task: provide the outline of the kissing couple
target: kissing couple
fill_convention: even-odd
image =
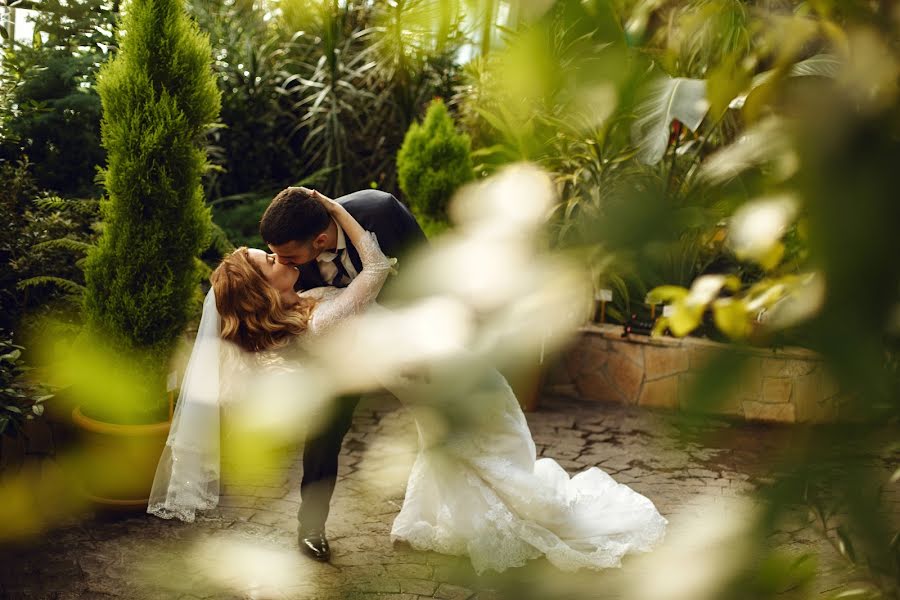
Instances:
[[[281,374],[310,368],[305,362],[323,360],[307,350],[327,341],[329,334],[381,308],[376,303],[396,257],[426,240],[412,213],[392,195],[376,190],[363,190],[333,200],[309,188],[288,187],[274,198],[261,219],[260,232],[271,253],[242,246],[224,258],[211,277],[212,287],[205,300],[199,330],[184,377],[170,434],[156,473],[147,512],[163,518],[193,521],[197,510],[209,510],[218,504],[220,467],[219,414],[252,373],[233,364],[234,356],[255,359],[257,365],[275,364]],[[493,368],[460,387],[468,369],[465,359],[448,366],[439,365],[408,378],[386,378],[382,384],[415,416],[420,447],[408,480],[404,503],[391,528],[391,540],[405,542],[415,549],[469,557],[476,572],[505,570],[542,556],[564,571],[617,567],[625,554],[650,551],[663,538],[667,522],[649,500],[594,466],[572,477],[552,458],[536,459],[536,448],[520,405],[506,380]],[[300,549],[316,560],[330,560],[326,523],[337,476],[341,442],[350,427],[359,396],[340,395],[314,434],[308,434],[304,444],[298,535]],[[471,407],[466,418],[449,427],[426,415],[467,403]],[[287,401],[304,402],[304,388],[280,392],[293,396]]]

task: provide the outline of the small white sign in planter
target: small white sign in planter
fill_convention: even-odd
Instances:
[[[595,291],[594,300],[595,298],[595,305],[594,314],[597,315],[597,307],[598,303],[600,312],[599,316],[596,320],[601,323],[605,323],[606,313],[606,303],[612,301],[613,297],[613,293],[611,289],[602,288]]]

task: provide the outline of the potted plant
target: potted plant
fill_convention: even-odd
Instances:
[[[198,254],[207,244],[211,218],[202,196],[201,177],[206,165],[204,135],[219,113],[220,97],[211,69],[211,49],[207,38],[189,18],[179,0],[138,0],[129,6],[122,19],[119,52],[99,71],[98,88],[103,107],[102,140],[107,153],[107,167],[101,174],[107,197],[103,204],[104,230],[86,259],[84,307],[86,328],[71,376],[75,423],[82,431],[86,459],[81,477],[87,494],[104,505],[145,506],[157,462],[168,433],[172,409],[166,386],[171,353],[190,316],[198,294]]]

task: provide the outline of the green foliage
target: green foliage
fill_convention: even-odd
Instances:
[[[13,263],[27,252],[28,243],[24,238],[24,219],[32,198],[36,191],[33,179],[30,174],[28,162],[21,162],[15,165],[0,161],[0,177],[5,183],[0,189],[0,221],[6,230],[0,238],[0,329],[11,331],[16,327],[22,308],[21,299],[16,290],[16,286],[21,276]]]
[[[737,66],[750,50],[750,18],[745,8],[731,1],[693,2],[706,14],[718,10],[713,19],[678,18],[670,28],[658,28],[660,14],[682,15],[681,8],[649,2],[623,3],[618,9],[630,37],[635,33],[630,19],[648,17],[641,27],[652,28],[648,46],[635,50],[624,45],[603,14],[585,14],[573,19],[575,8],[563,2],[541,19],[510,36],[508,49],[467,69],[468,85],[460,89],[455,101],[480,143],[473,153],[481,173],[511,162],[527,160],[539,163],[555,176],[561,199],[552,221],[558,243],[573,247],[590,259],[595,286],[617,289],[609,314],[619,320],[633,313],[650,317],[644,298],[649,289],[669,283],[688,287],[699,274],[736,274],[749,286],[765,275],[760,269],[738,259],[721,237],[723,220],[753,195],[760,185],[759,170],[740,181],[719,185],[703,175],[705,158],[716,148],[739,138],[744,103],[759,111],[759,90],[791,78],[834,76],[836,62],[815,44],[808,49],[820,54],[803,61],[799,55],[773,69],[771,39],[760,40],[758,74]],[[659,71],[695,76],[721,64],[723,71],[710,71],[710,80],[659,77]],[[789,170],[791,156],[758,149],[756,153],[771,156],[779,169]],[[785,267],[798,268],[802,249],[793,248]],[[702,321],[694,331],[716,336],[711,319]],[[661,48],[655,46],[667,31],[680,40]],[[676,58],[682,41],[691,66]],[[720,47],[719,35],[727,37],[727,47]],[[781,139],[760,133],[756,139]]]
[[[99,202],[94,200],[64,199],[53,196],[41,195],[33,201],[33,206],[24,216],[23,242],[29,245],[12,263],[20,278],[16,286],[22,297],[23,308],[30,314],[31,320],[49,316],[72,323],[80,322],[81,297],[84,290],[83,259],[93,246],[99,234]]]
[[[37,47],[60,49],[72,53],[97,52],[106,53],[115,42],[114,37],[115,20],[121,4],[116,0],[43,0],[40,4],[40,12],[36,13],[34,24],[35,39],[33,45]]]
[[[377,60],[373,69],[367,73],[366,88],[375,91],[380,101],[385,101],[385,120],[369,121],[366,137],[385,140],[380,146],[381,151],[368,156],[371,179],[380,189],[395,190],[398,182],[395,158],[408,128],[423,112],[434,97],[448,97],[458,81],[459,71],[456,57],[466,38],[462,22],[464,17],[463,7],[458,0],[406,0],[395,3],[375,3],[373,38],[371,48]]]
[[[215,222],[234,245],[261,248],[265,248],[265,244],[259,234],[259,222],[265,210],[277,191],[272,192],[248,193],[220,199],[212,208],[212,214]]]
[[[465,66],[463,82],[456,89],[451,103],[460,115],[460,121],[475,143],[476,171],[480,174],[490,172],[502,165],[518,161],[546,162],[568,157],[555,148],[557,143],[601,135],[600,126],[615,106],[617,92],[612,85],[630,73],[623,65],[639,69],[639,64],[632,65],[613,19],[603,11],[597,14],[587,6],[572,2],[559,2],[539,20],[522,24],[518,30],[507,32],[506,48]]]
[[[731,272],[738,267],[730,263],[718,224],[727,214],[727,206],[719,202],[706,186],[677,180],[670,185],[665,171],[625,162],[617,166],[608,165],[598,173],[602,187],[584,192],[587,173],[582,172],[583,182],[570,182],[576,194],[560,207],[559,242],[577,248],[590,248],[595,287],[614,289],[613,302],[608,314],[616,321],[624,322],[633,314],[649,319],[649,308],[644,297],[654,287],[666,284],[688,286],[699,274],[709,272]]]
[[[66,196],[94,195],[97,191],[95,180],[96,165],[103,163],[104,154],[100,140],[100,102],[93,85],[98,68],[107,58],[113,45],[114,6],[104,0],[74,0],[61,5],[56,1],[43,3],[34,23],[35,43],[31,45],[16,42],[7,49],[0,72],[0,83],[7,92],[0,101],[0,159],[17,162],[27,155],[33,164],[33,174],[39,187]]]
[[[757,91],[776,80],[785,77],[833,77],[837,75],[839,62],[834,55],[820,54],[792,64],[790,68],[782,71],[770,70],[762,72],[751,78],[736,76],[732,70],[708,80],[663,76],[657,78],[649,85],[637,107],[633,129],[634,142],[641,160],[647,164],[657,164],[665,154],[670,142],[673,121],[693,132],[699,131],[701,125],[710,113],[719,121],[729,116],[727,112],[740,110]],[[706,140],[709,145],[717,144],[718,140],[712,138],[716,134],[714,125],[706,133]]]
[[[289,109],[297,118],[293,131],[302,142],[301,153],[305,173],[325,169],[328,173],[324,188],[337,196],[374,184],[381,189],[392,191],[396,182],[393,161],[407,128],[435,95],[449,93],[455,77],[454,57],[462,36],[458,29],[451,26],[454,16],[447,17],[442,3],[435,0],[410,0],[395,3],[341,2],[334,0],[312,3],[296,0],[283,3],[280,24],[289,43],[284,47],[288,55],[287,70],[291,75],[284,80],[282,90]]]
[[[755,23],[751,19],[751,7],[743,0],[692,0],[688,2],[675,3],[665,6],[651,23],[649,30],[637,34],[648,38],[647,46],[658,50],[657,59],[669,73],[686,77],[706,77],[712,69],[728,61],[739,61],[751,53]],[[665,22],[678,23],[675,27],[669,28],[662,26]],[[638,23],[631,23],[636,28]]]
[[[744,345],[802,344],[818,353],[847,400],[834,413],[856,423],[791,429],[789,446],[760,481],[754,496],[765,513],[744,536],[754,564],[738,564],[739,573],[717,573],[704,598],[800,598],[815,566],[808,560],[770,552],[764,539],[793,529],[796,507],[809,508],[822,536],[849,565],[861,589],[844,597],[898,598],[898,538],[894,516],[900,368],[900,250],[896,193],[899,33],[892,3],[835,0],[751,2],[736,0],[557,2],[535,19],[516,19],[516,28],[485,39],[486,55],[461,67],[452,60],[465,37],[454,2],[280,1],[269,22],[251,2],[196,3],[193,13],[213,37],[219,88],[226,95],[221,126],[213,134],[223,172],[209,171],[217,230],[204,258],[214,262],[232,241],[256,245],[258,217],[277,188],[307,172],[320,174],[314,185],[337,195],[371,184],[391,191],[397,170],[391,165],[405,133],[432,98],[457,91],[449,105],[461,129],[470,136],[479,175],[520,159],[535,162],[553,175],[560,201],[550,221],[554,241],[581,256],[596,285],[615,290],[608,314],[623,320],[634,311],[646,317],[645,295],[673,304],[674,313],[657,324],[674,334],[729,335],[732,341],[679,400],[699,414],[685,417],[681,441],[692,443],[707,430],[701,412],[717,406],[761,353]],[[110,68],[106,82],[108,162],[107,236],[92,257],[88,304],[94,319],[127,347],[162,351],[179,326],[199,274],[195,260],[203,217],[196,191],[210,89],[196,72],[163,76],[173,63],[159,56],[171,14],[160,10],[160,30],[130,24],[122,57],[130,66]],[[46,198],[20,165],[20,146],[2,170],[0,222],[14,224],[0,243],[0,323],[15,323],[25,305],[78,283],[75,259],[93,234],[91,228],[66,236],[63,224],[89,225],[92,218],[71,200]],[[41,123],[61,107],[81,75],[60,63],[29,62],[21,47],[16,60],[4,61],[4,124]],[[734,241],[736,215],[759,200],[786,195],[797,199],[797,213],[763,245],[748,251]],[[102,382],[110,407],[136,386],[129,376],[109,385],[110,358],[104,355],[80,375]],[[30,391],[8,403],[7,417],[28,413]],[[444,227],[441,217],[416,210],[429,236]],[[547,597],[544,589],[519,584],[516,597]],[[653,94],[637,94],[658,77],[666,83]],[[45,104],[9,100],[25,91]],[[145,368],[157,383],[160,359]],[[468,1],[473,11],[500,3]],[[700,82],[676,92],[672,81]],[[137,15],[161,3],[134,4]],[[53,48],[62,47],[65,36],[51,33]],[[52,176],[47,153],[37,167]],[[92,44],[79,42],[67,51],[82,52]],[[883,466],[866,457],[889,455]]]
[[[451,225],[447,219],[436,219],[414,211],[414,216],[428,239],[433,240],[451,229]]]
[[[104,229],[96,250],[90,253],[85,266],[86,284],[85,307],[89,328],[113,348],[121,348],[123,354],[140,353],[145,366],[146,386],[159,401],[153,406],[136,406],[129,418],[142,423],[165,419],[165,371],[175,342],[185,326],[197,291],[197,254],[207,246],[210,217],[202,198],[201,177],[206,164],[203,135],[219,113],[220,95],[210,68],[211,50],[206,36],[200,33],[177,0],[150,0],[133,4],[123,18],[119,54],[102,68],[97,85],[103,104],[102,138],[109,159],[103,180],[109,199],[103,204]]]
[[[791,517],[793,505],[808,506],[822,536],[853,571],[860,590],[839,594],[848,597],[896,598],[898,591],[898,532],[892,516],[890,491],[899,479],[890,461],[879,471],[858,457],[865,452],[887,456],[895,455],[900,379],[896,365],[900,338],[900,268],[894,257],[900,255],[895,228],[899,219],[892,165],[900,162],[896,137],[900,99],[896,85],[900,60],[896,49],[897,24],[888,25],[878,5],[826,2],[805,5],[802,15],[768,10],[761,6],[746,11],[744,26],[755,35],[741,39],[710,18],[701,25],[709,30],[694,41],[683,34],[701,21],[666,17],[679,5],[648,9],[653,42],[647,49],[671,75],[707,76],[706,100],[733,116],[712,117],[694,133],[670,129],[662,159],[655,168],[669,180],[658,204],[665,207],[676,191],[698,185],[725,217],[717,227],[728,230],[721,256],[706,273],[701,269],[676,286],[659,287],[653,295],[672,304],[672,314],[656,325],[678,335],[699,330],[707,318],[732,339],[731,350],[720,353],[690,391],[690,406],[700,411],[721,405],[737,377],[751,362],[742,345],[803,345],[819,354],[847,396],[833,416],[857,424],[803,429],[779,464],[775,481],[758,492],[770,512],[757,533],[766,534]],[[743,210],[768,205],[786,196],[796,201],[795,216],[779,218],[769,210],[742,233]],[[629,245],[639,250],[658,246],[661,237],[650,230]],[[776,568],[797,572],[805,568],[779,561]],[[739,86],[720,76],[731,69]],[[724,2],[701,2],[693,5],[724,6]],[[858,62],[859,51],[867,55],[868,63]],[[848,449],[850,440],[867,448]]]
[[[436,99],[430,106],[422,123],[413,123],[407,132],[402,146],[397,156],[397,167],[400,186],[411,206],[419,213],[434,219],[446,218],[447,205],[453,193],[462,185],[474,178],[470,153],[470,141],[467,135],[458,133],[443,101]]]
[[[204,252],[203,259],[213,259],[216,265],[219,260],[234,249],[235,245],[229,237],[225,230],[216,223],[212,222],[210,230],[211,233],[209,246]]]
[[[90,194],[94,191],[95,166],[103,161],[103,152],[100,143],[100,101],[92,87],[84,85],[94,70],[94,58],[90,56],[72,56],[59,51],[48,56],[44,53],[35,57],[40,63],[32,66],[24,75],[22,84],[14,89],[13,101],[18,107],[17,114],[5,124],[3,135],[7,139],[3,146],[3,154],[8,158],[27,154],[34,164],[34,174],[39,186],[63,194]]]
[[[0,166],[0,174],[9,184],[0,195],[0,217],[9,227],[0,254],[0,269],[4,285],[1,303],[3,317],[0,327],[27,335],[39,319],[50,317],[73,326],[80,322],[81,293],[84,281],[80,263],[98,234],[98,202],[89,200],[64,199],[38,191],[30,173],[31,163],[21,163],[15,166],[3,162]]]
[[[83,293],[85,287],[70,280],[54,276],[36,276],[24,280],[18,283],[17,287],[21,291],[27,291],[36,288],[40,288],[48,285],[57,287],[65,293],[78,297]]]
[[[11,338],[6,332],[0,330],[0,381],[2,385],[0,389],[0,435],[16,436],[20,433],[23,423],[43,414],[43,402],[52,397],[42,385],[32,382],[27,375],[29,370],[22,358],[22,347],[14,344]]]
[[[299,143],[291,134],[295,119],[282,100],[280,87],[287,75],[285,42],[261,4],[250,2],[224,2],[220,0],[194,0],[187,6],[201,29],[209,35],[214,57],[213,68],[222,97],[220,116],[221,126],[212,131],[210,155],[216,166],[207,176],[208,197],[222,197],[254,190],[273,188],[296,177],[297,172],[303,169],[299,153]]]
[[[365,168],[367,161],[365,157],[382,150],[371,147],[379,142],[377,137],[365,134],[374,124],[383,122],[389,109],[388,101],[367,88],[367,73],[376,66],[369,44],[374,33],[371,27],[374,9],[367,3],[355,2],[338,3],[326,1],[311,4],[302,2],[288,3],[284,15],[284,25],[290,33],[297,32],[288,46],[290,75],[281,86],[290,110],[298,119],[292,131],[302,140],[301,152],[307,167],[331,169],[326,187],[336,196],[358,189],[360,180],[372,181]],[[301,10],[296,13],[289,9],[296,5]]]
[[[488,148],[494,144],[497,136],[491,124],[483,115],[483,110],[493,114],[498,111],[499,98],[496,74],[496,61],[486,57],[476,57],[461,67],[460,80],[454,88],[449,104],[455,110],[456,120],[461,130],[469,134],[473,148],[478,149]]]

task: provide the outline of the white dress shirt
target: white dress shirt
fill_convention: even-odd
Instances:
[[[340,257],[341,263],[352,281],[358,274],[347,250],[347,242],[346,237],[341,227],[335,222],[337,229],[337,236],[336,247],[334,251],[324,251],[317,258],[318,265],[320,273],[324,281],[331,285],[336,284],[335,279],[339,274],[337,266],[333,262],[336,258]]]

